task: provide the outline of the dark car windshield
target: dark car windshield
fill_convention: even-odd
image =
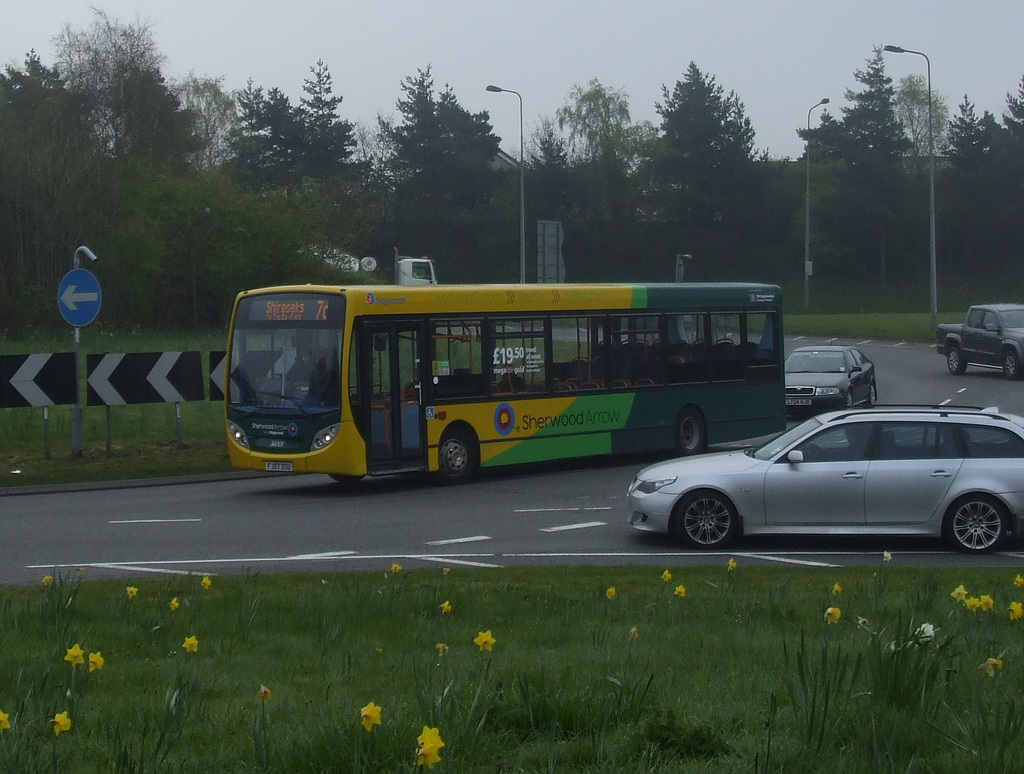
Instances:
[[[1001,313],[1001,319],[1004,327],[1017,328],[1024,328],[1024,310],[1013,310],[1009,311],[1005,311]]]
[[[785,361],[785,372],[790,373],[810,372],[815,373],[842,373],[846,371],[843,353],[835,351],[797,351],[790,354]]]

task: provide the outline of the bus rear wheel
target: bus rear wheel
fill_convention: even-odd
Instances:
[[[475,471],[478,461],[478,448],[475,440],[467,430],[454,429],[447,432],[443,438],[438,450],[439,459],[438,480],[444,484],[458,484],[469,480]]]
[[[703,417],[697,409],[691,406],[683,409],[680,415],[677,427],[677,449],[682,456],[689,456],[701,453],[707,449],[707,435]]]

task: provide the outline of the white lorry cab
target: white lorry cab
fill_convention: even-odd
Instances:
[[[395,285],[426,285],[437,284],[436,270],[433,260],[425,256],[420,258],[398,255],[396,249],[395,262]]]

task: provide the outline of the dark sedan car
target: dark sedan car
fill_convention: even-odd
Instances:
[[[874,365],[860,350],[851,346],[825,345],[800,347],[790,352],[785,361],[786,397],[786,410],[789,415],[808,415],[831,409],[860,405],[871,406],[877,402],[877,393]]]

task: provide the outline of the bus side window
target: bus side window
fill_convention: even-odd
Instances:
[[[432,394],[439,399],[482,397],[486,392],[480,331],[482,323],[477,319],[441,319],[432,322],[431,345]]]

